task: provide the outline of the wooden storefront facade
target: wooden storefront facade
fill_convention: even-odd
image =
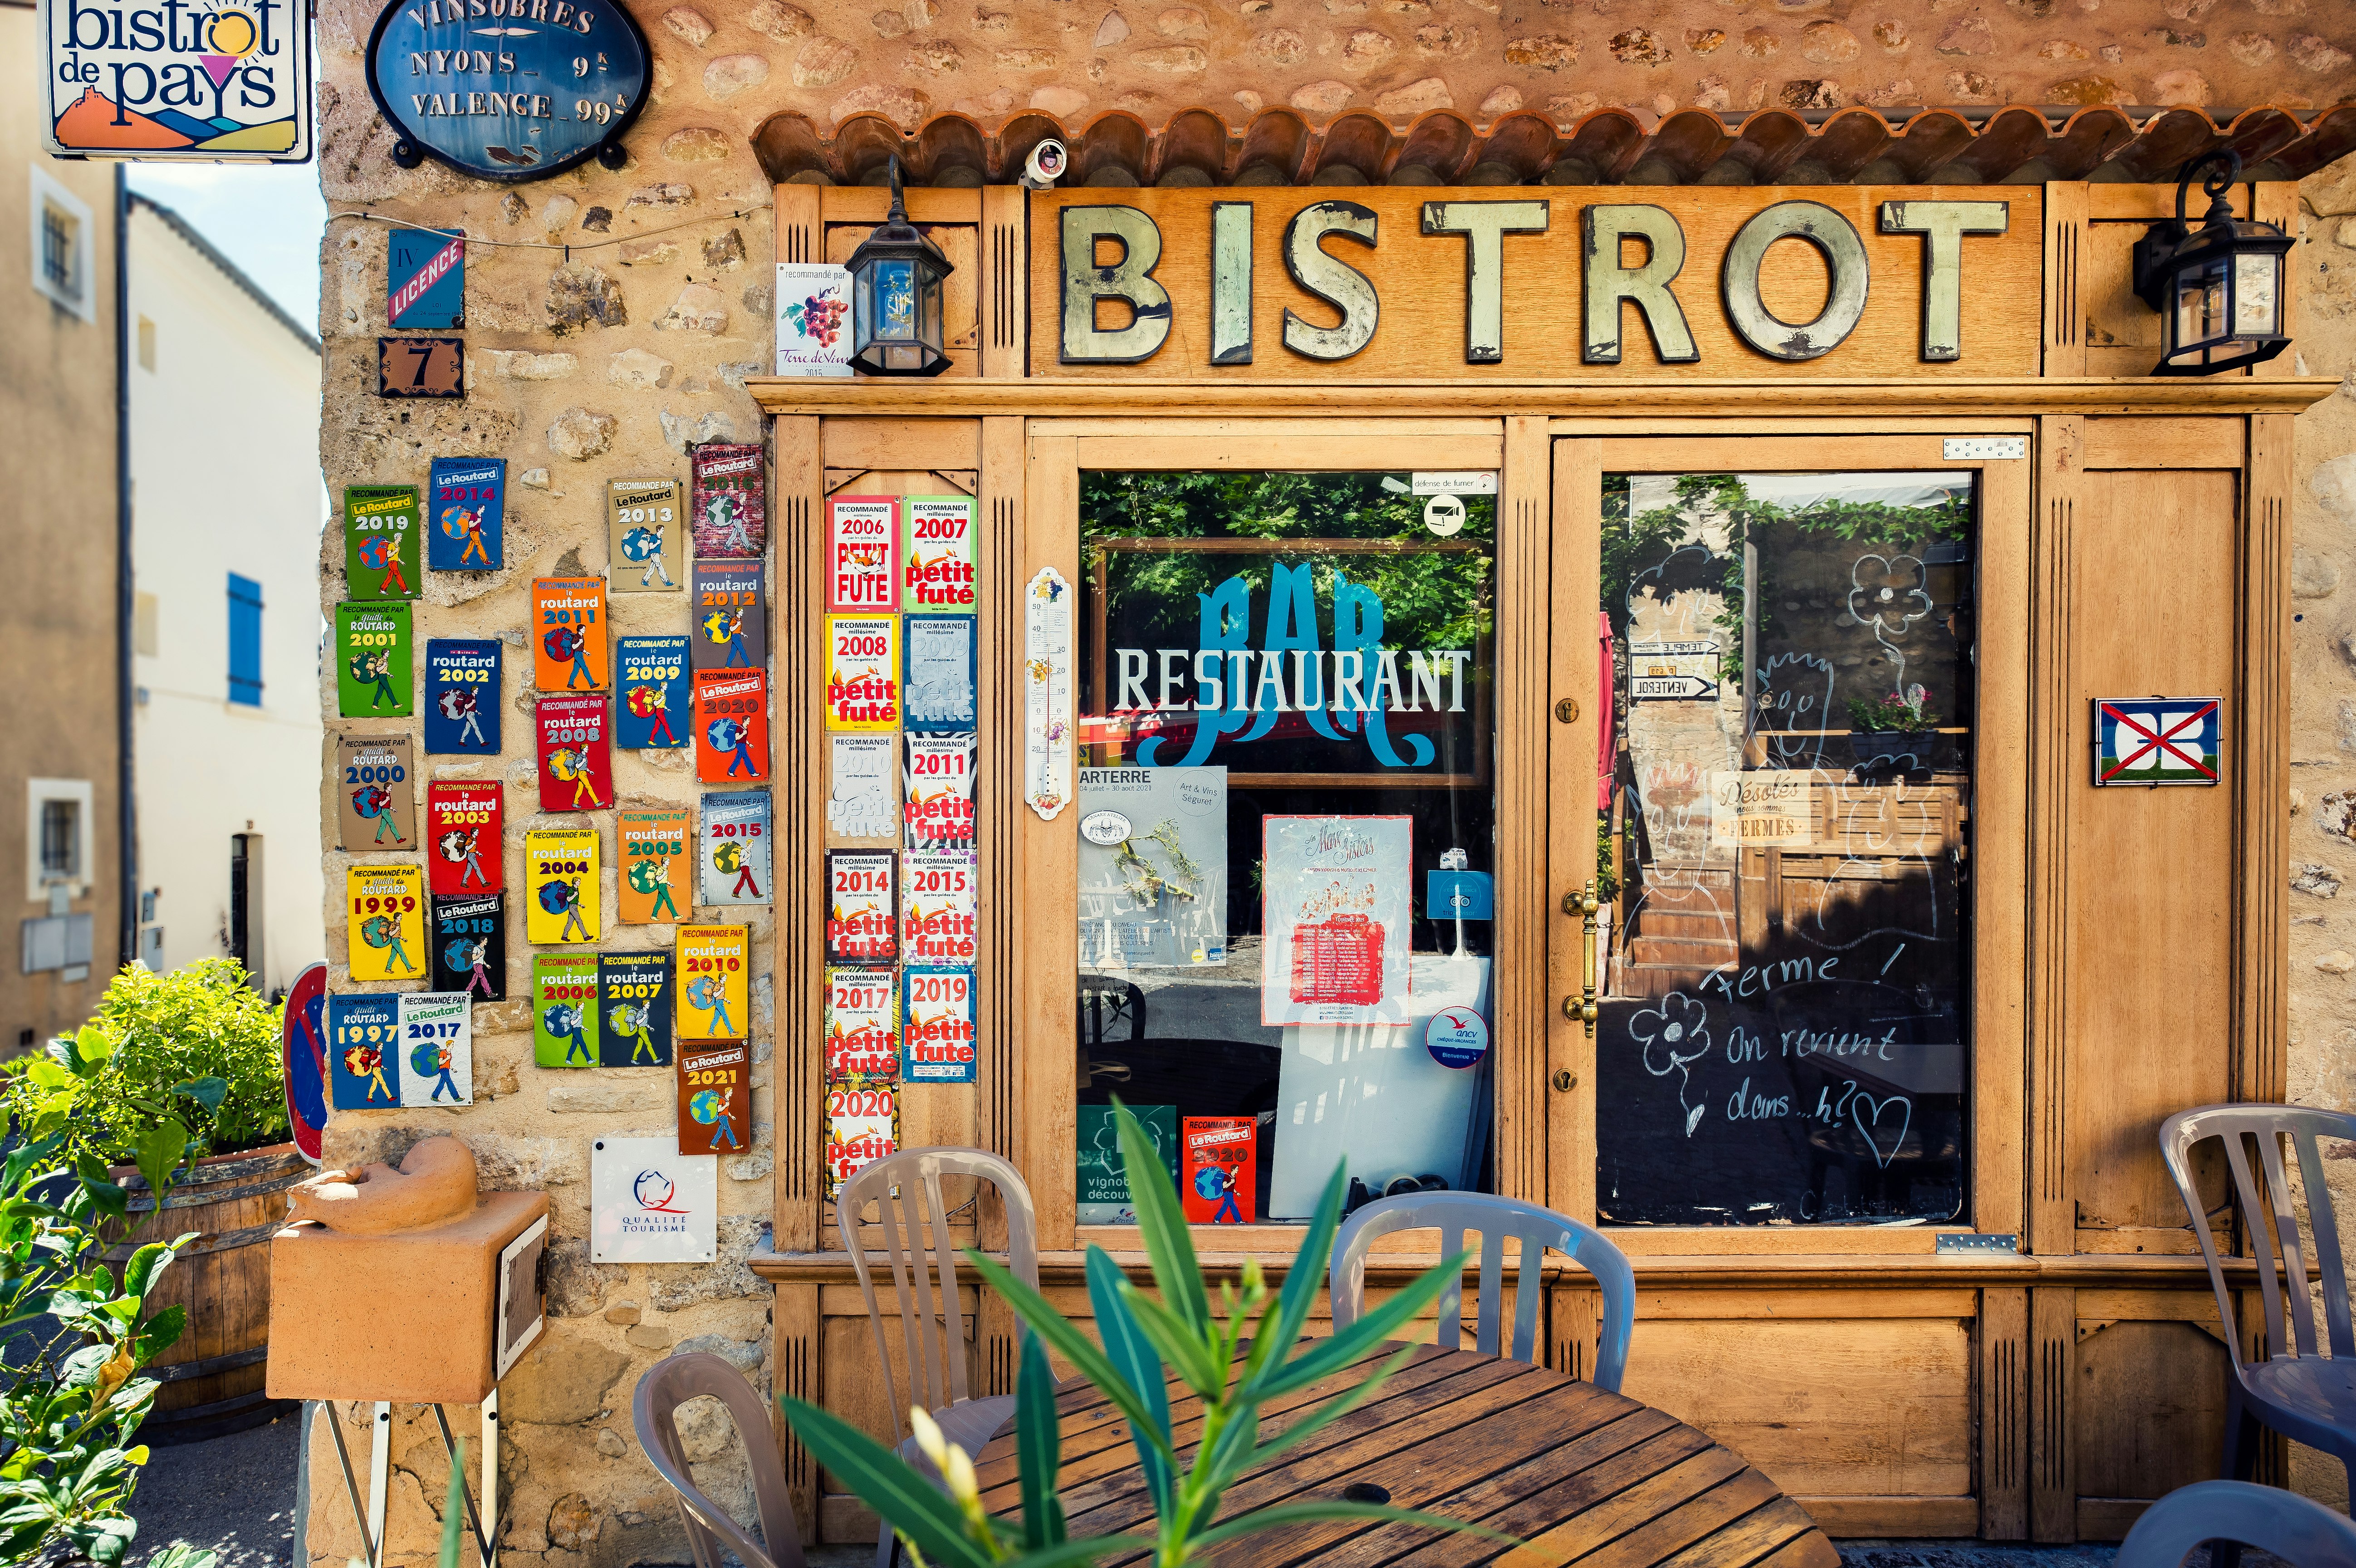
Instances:
[[[829,787],[823,520],[831,495],[971,495],[979,527],[979,1081],[901,1087],[898,1145],[973,1144],[1006,1155],[1031,1186],[1049,1295],[1084,1320],[1083,1249],[1138,1254],[1134,1230],[1082,1223],[1076,1195],[1076,811],[1044,820],[1023,804],[1023,587],[1044,567],[1082,583],[1084,473],[1450,470],[1496,474],[1488,721],[1494,733],[1488,1176],[1494,1188],[1604,1226],[1634,1263],[1640,1300],[1626,1390],[1734,1446],[1836,1535],[2115,1540],[2151,1498],[2218,1471],[2227,1360],[2206,1277],[2155,1136],[2175,1109],[2285,1095],[2291,424],[2332,382],[2297,378],[2287,356],[2249,375],[2152,380],[2156,320],[2128,288],[2128,248],[2176,198],[2165,186],[2052,183],[1976,188],[1062,190],[914,189],[908,209],[956,263],[946,301],[953,369],[934,381],[755,380],[774,425],[776,562],[776,1231],[754,1267],[776,1284],[774,1386],[890,1431],[867,1316],[825,1195],[822,969]],[[1962,1188],[1953,1219],[1900,1224],[1617,1224],[1598,1194],[1599,1126],[1614,1119],[1595,1039],[1563,1009],[1583,991],[1582,920],[1563,903],[1600,874],[1593,770],[1612,708],[1595,628],[1608,475],[1967,474],[1976,516],[1976,713],[1967,807],[1931,807],[1948,868],[1969,842]],[[1719,258],[1745,221],[1777,201],[1823,202],[1868,236],[1874,295],[1838,349],[1787,360],[1746,347],[1719,306]],[[1066,363],[1057,228],[1063,209],[1118,203],[1154,218],[1169,304],[1167,341],[1133,363]],[[1676,215],[1689,255],[1679,291],[1697,356],[1665,365],[1632,306],[1620,363],[1582,358],[1580,245],[1586,208],[1648,204]],[[2092,699],[2158,692],[2223,695],[2222,786],[2096,790],[2089,779]],[[1363,352],[1324,360],[1288,350],[1283,318],[1332,319],[1278,257],[1295,214],[1338,197],[1379,219],[1378,244],[1329,248],[1372,278],[1384,312]],[[1545,235],[1505,239],[1502,358],[1467,360],[1469,242],[1418,223],[1424,205],[1529,198],[1551,206]],[[1886,203],[2006,203],[2006,233],[1964,240],[1960,357],[1925,360],[1923,239],[1875,222]],[[778,260],[840,262],[885,212],[882,189],[777,185]],[[1212,206],[1250,201],[1249,360],[1214,365]],[[1724,875],[1740,919],[1825,893],[1834,849],[1736,849]],[[824,1540],[873,1539],[873,1519],[787,1442],[797,1507]],[[1555,1273],[1544,1309],[1549,1364],[1577,1371],[1590,1357],[1595,1302],[1575,1273]],[[1779,319],[1816,314],[1832,285],[1806,245],[1784,245],[1762,285]],[[1213,1271],[1290,1256],[1298,1229],[1268,1223],[1196,1230]],[[1011,1391],[1016,1342],[1010,1314],[972,1302],[977,1390]],[[2260,182],[2238,193],[2259,218],[2291,220],[2295,187]],[[988,1204],[957,1222],[991,1245]]]

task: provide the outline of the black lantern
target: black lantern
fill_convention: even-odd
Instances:
[[[944,253],[909,221],[905,208],[897,157],[890,165],[891,206],[887,219],[855,249],[847,264],[851,276],[853,316],[852,368],[864,373],[889,376],[934,376],[947,370],[951,362],[944,346],[943,280],[954,268]]]
[[[2291,342],[2283,330],[2284,264],[2293,240],[2271,223],[2235,219],[2228,194],[2243,166],[2239,155],[2226,148],[2194,158],[2180,172],[2174,220],[2153,224],[2133,250],[2136,292],[2163,317],[2163,351],[2154,375],[2206,375],[2257,364],[2279,355]],[[2195,174],[2210,165],[2223,165],[2201,183],[2212,201],[2200,230],[2190,230],[2184,217],[2187,188]]]

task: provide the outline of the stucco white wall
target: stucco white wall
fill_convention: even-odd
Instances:
[[[142,201],[134,201],[130,245],[131,414],[136,592],[154,596],[155,651],[134,656],[140,887],[161,890],[155,911],[166,969],[227,951],[232,834],[263,834],[263,950],[256,968],[267,991],[284,987],[326,952],[318,915],[324,896],[317,789],[324,734],[316,698],[321,635],[315,563],[327,503],[316,449],[320,404],[318,352]],[[228,575],[233,572],[262,585],[262,702],[260,708],[229,702]],[[139,319],[155,323],[155,369],[140,363]]]

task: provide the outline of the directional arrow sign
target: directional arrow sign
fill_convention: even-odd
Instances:
[[[1631,697],[1634,700],[1655,699],[1688,699],[1714,695],[1717,690],[1716,682],[1691,676],[1671,676],[1667,677],[1633,677],[1631,681]]]

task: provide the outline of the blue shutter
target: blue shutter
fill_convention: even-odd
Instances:
[[[260,706],[262,702],[262,591],[260,584],[232,573],[228,576],[229,631],[229,699],[233,703]]]

